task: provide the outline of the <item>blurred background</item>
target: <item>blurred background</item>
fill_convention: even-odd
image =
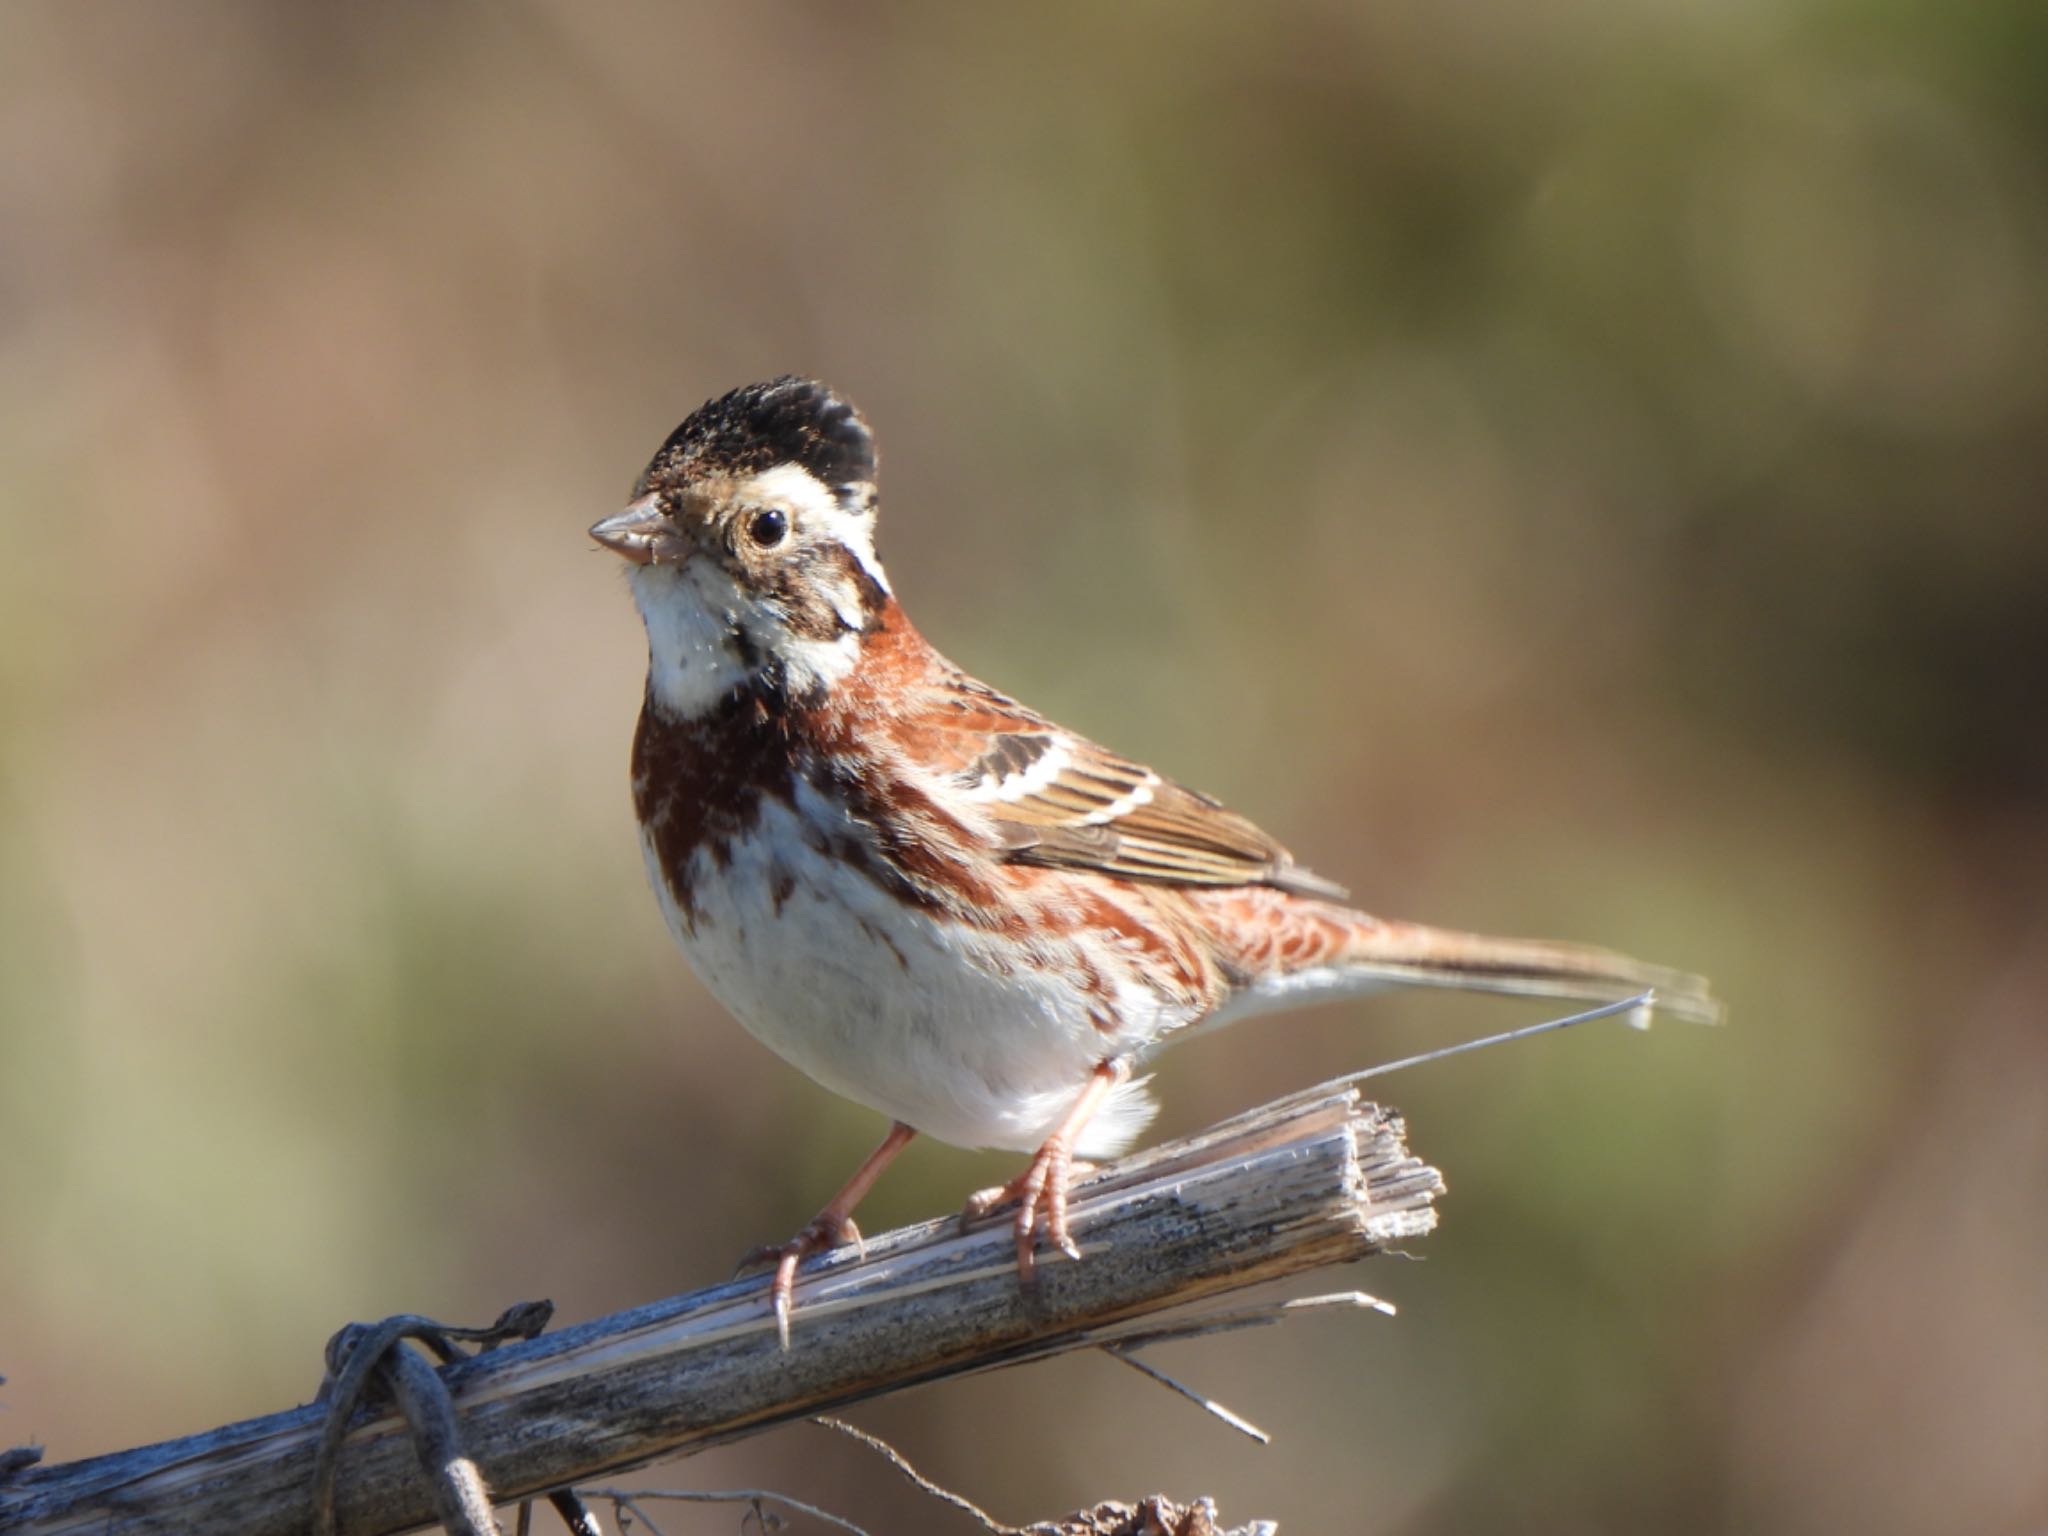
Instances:
[[[1402,1310],[1160,1351],[1174,1369],[1278,1436],[1263,1452],[1109,1362],[1085,1358],[906,1395],[855,1414],[941,1480],[1017,1522],[1161,1489],[1294,1531],[2041,1531],[2048,1509],[2048,12],[2035,0],[1366,3],[680,7],[10,4],[0,16],[0,1374],[0,1438],[73,1459],[306,1401],[333,1328],[403,1310],[470,1322],[542,1295],[570,1322],[723,1278],[737,1253],[803,1222],[882,1129],[771,1058],[711,1003],[671,949],[644,884],[625,783],[644,644],[616,565],[586,540],[676,421],[711,393],[790,369],[824,376],[862,404],[883,444],[883,552],[908,609],[942,650],[1071,725],[1224,797],[1385,914],[1602,942],[1713,975],[1732,1010],[1726,1030],[1597,1028],[1424,1069],[1384,1085],[1451,1186],[1424,1261],[1344,1275]],[[1526,1004],[1426,996],[1243,1025],[1164,1060],[1165,1132],[1387,1057],[1541,1016]],[[880,1530],[965,1530],[854,1447],[804,1426],[659,1472],[659,1481],[776,1486]],[[919,1144],[863,1212],[875,1227],[947,1210],[1013,1162]],[[738,1512],[689,1510],[670,1529],[730,1530]]]

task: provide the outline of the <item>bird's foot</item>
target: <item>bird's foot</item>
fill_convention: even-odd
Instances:
[[[851,1243],[860,1258],[865,1258],[865,1246],[856,1223],[849,1217],[827,1207],[785,1244],[759,1246],[745,1255],[736,1268],[735,1276],[772,1264],[775,1270],[769,1293],[782,1349],[789,1349],[793,1288],[799,1267],[805,1259]]]
[[[851,1242],[863,1260],[866,1249],[851,1214],[882,1172],[917,1133],[899,1121],[827,1205],[787,1244],[758,1248],[743,1258],[735,1274],[772,1262],[775,1270],[769,1294],[782,1350],[789,1350],[793,1289],[798,1267],[805,1258]]]
[[[1041,1221],[1050,1244],[1074,1261],[1082,1257],[1068,1226],[1068,1196],[1073,1181],[1094,1171],[1094,1164],[1075,1161],[1065,1140],[1055,1137],[1041,1147],[1025,1170],[1009,1183],[980,1191],[968,1198],[961,1215],[962,1228],[1014,1202],[1017,1207],[1012,1220],[1019,1280],[1028,1286],[1034,1282],[1036,1237]]]

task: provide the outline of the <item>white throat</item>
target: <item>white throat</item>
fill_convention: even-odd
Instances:
[[[680,569],[653,565],[629,567],[630,583],[649,638],[649,695],[678,719],[692,719],[707,713],[746,682],[750,674],[737,640],[737,603],[728,583],[706,571],[701,562],[693,561]]]
[[[792,636],[777,616],[742,594],[722,572],[700,558],[679,567],[651,565],[629,567],[629,578],[649,639],[649,696],[674,718],[688,720],[705,716],[770,667],[780,665],[786,686],[793,694],[836,685],[852,673],[859,661],[860,634],[850,630],[823,641]]]

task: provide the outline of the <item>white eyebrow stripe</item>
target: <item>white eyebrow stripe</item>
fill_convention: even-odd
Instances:
[[[1105,807],[1080,818],[1079,825],[1102,825],[1128,815],[1152,801],[1155,789],[1161,782],[1157,774],[1148,770],[1143,780],[1124,795]]]
[[[963,793],[970,801],[1014,801],[1023,799],[1052,783],[1070,762],[1072,755],[1070,742],[1064,737],[1052,737],[1044,751],[1022,770],[1003,775],[1000,779],[985,774]]]
[[[885,594],[892,590],[878,559],[873,540],[873,512],[848,510],[831,488],[798,463],[786,461],[754,474],[746,483],[752,493],[767,501],[779,503],[791,512],[794,523],[807,524],[847,549]]]

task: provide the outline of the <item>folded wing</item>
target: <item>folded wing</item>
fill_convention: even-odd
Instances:
[[[1264,885],[1308,895],[1342,898],[1343,889],[1297,865],[1288,851],[1249,820],[1143,766],[1060,729],[995,691],[962,676],[952,682],[943,706],[925,721],[921,744],[940,757],[967,800],[985,805],[1007,858],[1021,864],[1089,870],[1131,880],[1198,886]]]

